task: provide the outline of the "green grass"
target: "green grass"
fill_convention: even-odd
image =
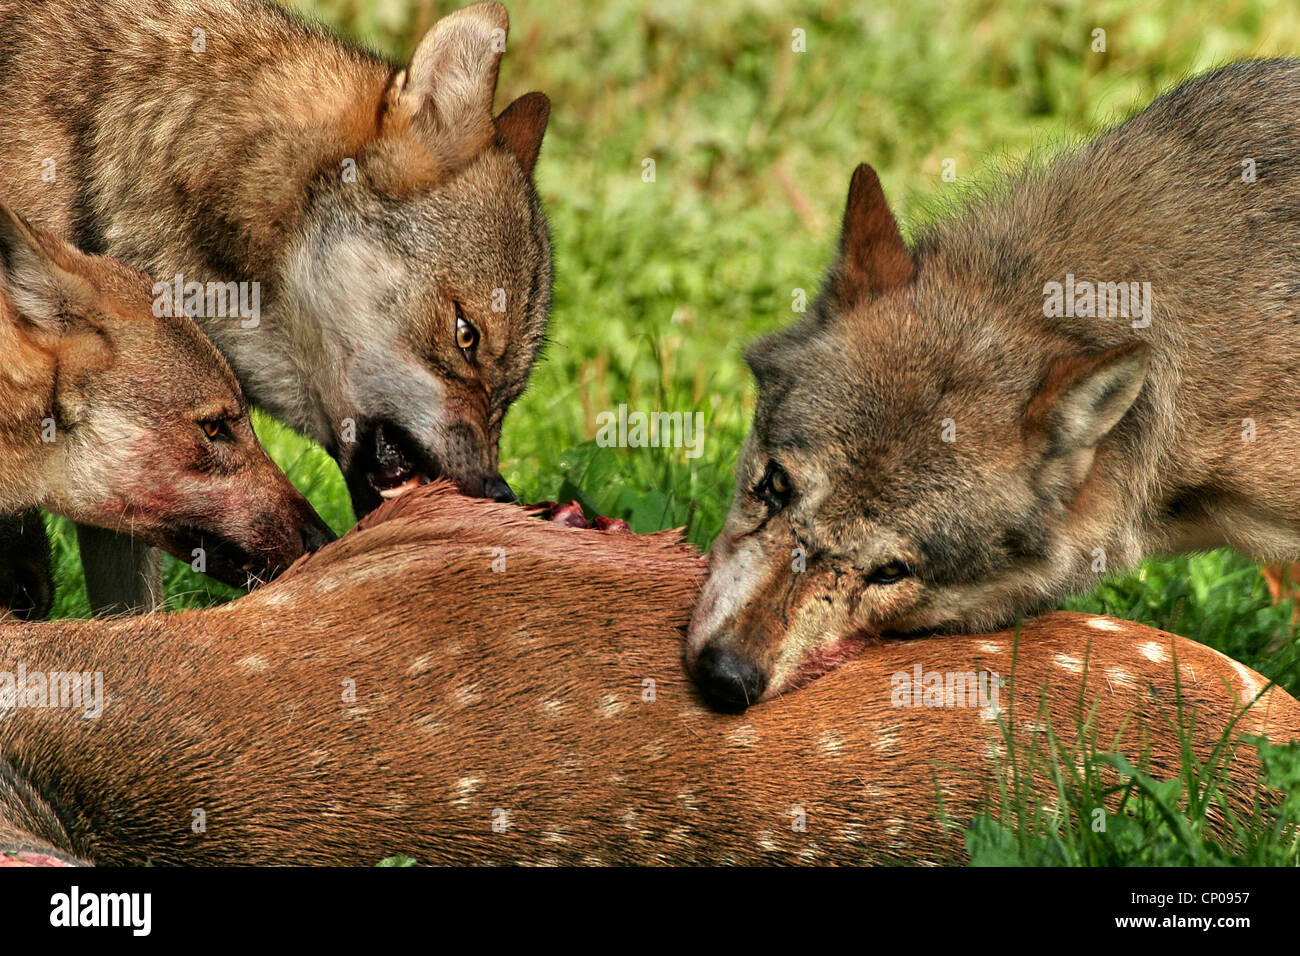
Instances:
[[[1152,713],[1125,721],[1119,733],[1103,738],[1087,688],[1099,679],[1087,655],[1076,709],[1064,728],[1052,722],[1044,687],[1030,716],[1025,713],[1025,702],[1035,702],[1032,686],[1018,704],[1016,659],[1007,680],[1006,696],[1012,703],[998,718],[1004,753],[994,785],[985,791],[982,811],[971,821],[946,821],[963,832],[970,863],[976,866],[1150,866],[1300,866],[1300,740],[1280,743],[1245,734],[1243,720],[1250,706],[1234,705],[1230,722],[1207,750],[1195,729],[1199,714],[1183,700],[1182,669],[1175,669],[1172,699],[1158,704]],[[1179,742],[1181,767],[1175,776],[1153,770],[1150,740],[1154,734]],[[1258,784],[1249,807],[1229,798],[1231,792],[1241,792],[1241,757],[1258,759]],[[1293,678],[1300,673],[1300,654],[1290,647],[1274,661],[1279,671]],[[1013,732],[1017,725],[1038,728],[1029,736]]]
[[[830,254],[850,171],[859,160],[874,164],[907,230],[958,200],[973,183],[1016,161],[1093,133],[1190,73],[1236,58],[1300,52],[1300,7],[1290,0],[1156,0],[1141,4],[1115,0],[888,0],[882,3],[731,0],[705,5],[676,0],[511,0],[511,46],[503,61],[498,104],[535,87],[550,94],[554,108],[537,175],[555,237],[557,276],[550,346],[526,393],[506,419],[502,471],[525,500],[577,497],[599,512],[629,518],[636,530],[681,526],[703,547],[719,529],[730,501],[733,463],[753,408],[753,385],[740,357],[744,343],[791,320],[792,290],[814,291]],[[1211,644],[1299,693],[1297,674],[1277,669],[1296,639],[1288,605],[1273,608],[1255,566],[1237,556],[1219,552],[1145,564],[1065,606],[1131,618]],[[403,0],[305,0],[300,8],[396,57],[406,55],[420,31],[454,4]],[[704,455],[690,461],[679,451],[597,448],[595,415],[624,401],[632,408],[705,412]],[[323,453],[264,419],[258,428],[271,452],[330,522],[342,531],[351,519],[342,482]],[[60,616],[88,614],[76,555],[62,523],[55,522]],[[232,593],[168,561],[169,605],[196,606],[228,599]],[[1089,49],[1094,28],[1106,29],[1106,53]],[[790,49],[795,28],[806,33],[806,53]],[[656,160],[656,180],[642,182],[645,158]],[[955,162],[956,183],[941,180],[943,162]]]

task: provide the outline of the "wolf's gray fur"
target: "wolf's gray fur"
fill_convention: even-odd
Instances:
[[[860,167],[851,187],[841,251],[809,317],[753,346],[747,356],[761,388],[754,425],[740,458],[734,508],[713,549],[713,574],[693,621],[687,656],[701,681],[737,705],[782,692],[831,666],[852,640],[882,633],[993,629],[1093,586],[1102,572],[1129,567],[1145,555],[1228,545],[1262,560],[1294,559],[1300,552],[1300,86],[1300,60],[1239,63],[1190,80],[1119,126],[1043,168],[1031,169],[904,245],[873,172]],[[1056,309],[1049,291],[1069,278],[1151,290],[1145,313],[1089,316],[1085,295],[1076,309]]]
[[[493,120],[493,95],[508,24],[504,7],[483,2],[451,14],[430,28],[405,68],[384,61],[262,0],[116,0],[88,5],[78,0],[8,0],[0,4],[0,175],[17,210],[90,252],[112,254],[167,282],[258,283],[259,316],[193,316],[228,358],[249,398],[326,448],[343,467],[357,513],[368,512],[392,486],[445,474],[471,495],[509,496],[497,466],[501,418],[522,390],[543,339],[551,295],[550,246],[546,223],[530,178],[550,108],[542,94],[527,94]]]

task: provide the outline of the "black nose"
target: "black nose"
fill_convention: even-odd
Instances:
[[[313,516],[313,520],[309,522],[302,532],[302,540],[304,552],[311,553],[337,539],[337,537],[331,528],[321,519],[317,516]]]
[[[696,684],[713,705],[719,709],[733,711],[740,711],[755,703],[766,688],[767,678],[755,663],[715,644],[710,644],[704,648],[694,665],[693,674]]]
[[[503,503],[515,503],[518,499],[502,475],[498,474],[487,479],[484,484],[484,497]]]

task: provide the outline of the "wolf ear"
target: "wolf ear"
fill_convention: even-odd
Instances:
[[[40,331],[58,334],[68,331],[70,324],[80,324],[85,305],[94,297],[85,279],[65,269],[54,260],[34,228],[5,204],[0,203],[0,287],[8,298],[10,309],[18,321]]]
[[[1133,405],[1145,382],[1149,359],[1149,348],[1144,342],[1135,341],[1101,352],[1060,357],[1052,363],[1039,390],[1026,409],[1025,422],[1026,435],[1032,440],[1043,443],[1044,465],[1053,473],[1051,477],[1072,488],[1082,481],[1092,463],[1096,447],[1114,428]]]
[[[428,118],[436,132],[464,136],[474,141],[485,133],[490,136],[491,113],[500,61],[508,30],[508,16],[504,7],[498,2],[482,2],[458,10],[437,21],[420,40],[407,67],[395,77],[390,92],[395,108],[408,116]]]
[[[840,240],[840,255],[832,282],[832,289],[841,307],[851,305],[868,296],[881,294],[910,283],[915,275],[914,264],[885,198],[878,176],[869,164],[861,164],[855,170],[851,180]]]
[[[550,107],[549,99],[541,92],[530,92],[513,101],[495,120],[496,131],[501,142],[516,158],[526,175],[532,176],[549,117]]]

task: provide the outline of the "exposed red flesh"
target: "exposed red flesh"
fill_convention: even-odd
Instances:
[[[632,533],[626,520],[601,516],[596,516],[589,521],[585,515],[580,504],[576,500],[566,504],[550,501],[537,502],[523,507],[534,512],[542,519],[568,527],[591,529],[616,533]]]
[[[10,850],[8,851],[0,851],[0,867],[70,867],[75,865],[60,858],[34,850]]]

